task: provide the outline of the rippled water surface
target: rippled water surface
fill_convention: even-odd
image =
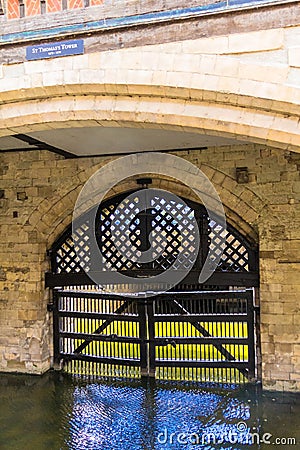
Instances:
[[[7,375],[0,375],[0,450],[41,450],[45,449],[102,450],[115,450],[214,449],[241,449],[300,448],[300,394],[264,393],[258,387],[210,386],[195,384],[151,382],[98,381],[94,382],[80,380],[56,373],[48,373],[42,377]]]

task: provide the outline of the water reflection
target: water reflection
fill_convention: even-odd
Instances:
[[[1,428],[0,441],[0,448],[6,450],[68,450],[156,450],[227,449],[238,450],[270,448],[276,438],[285,438],[292,437],[298,440],[298,445],[290,441],[289,444],[276,445],[277,448],[299,448],[299,439],[300,395],[267,393],[263,393],[256,387],[249,387],[191,385],[163,382],[144,382],[137,380],[133,382],[117,381],[90,382],[50,373],[43,377],[0,375],[0,424]],[[266,434],[270,435],[269,442],[256,442]]]
[[[92,384],[85,387],[76,387],[74,391],[74,404],[72,417],[70,421],[70,438],[68,442],[69,448],[80,449],[126,449],[141,448],[143,431],[145,423],[144,413],[142,406],[145,394],[144,390],[140,388],[121,387],[98,384]]]

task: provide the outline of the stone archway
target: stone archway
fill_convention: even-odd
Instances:
[[[69,226],[51,248],[51,263],[52,273],[47,274],[46,282],[48,287],[54,287],[54,354],[56,364],[63,363],[71,373],[95,375],[113,374],[121,376],[131,374],[135,376],[146,375],[170,379],[165,369],[170,365],[176,370],[176,362],[171,354],[164,352],[166,359],[155,358],[155,350],[165,345],[159,333],[168,334],[168,314],[176,313],[175,321],[183,321],[172,342],[185,342],[185,347],[177,352],[178,367],[196,367],[193,377],[187,369],[184,376],[180,370],[181,379],[189,379],[213,381],[241,382],[259,377],[255,363],[255,321],[253,310],[255,299],[253,287],[258,286],[257,252],[252,244],[230,225],[223,229],[217,218],[209,217],[204,206],[173,195],[165,197],[166,191],[141,189],[108,198],[103,204],[96,205],[95,225],[89,214],[83,215],[75,227]],[[167,233],[168,244],[163,253],[153,261],[142,265],[133,258],[120,254],[115,245],[133,248],[142,244],[152,226],[156,229],[153,251],[160,246],[163,233]],[[174,288],[175,292],[169,287],[163,288],[163,283],[153,280],[176,262],[177,274],[185,267],[195,249],[193,245],[193,225],[182,214],[193,215],[200,231],[200,250],[186,275]],[[197,281],[202,267],[206,258],[215,258],[220,235],[224,232],[226,236],[224,252],[216,270],[204,284]],[[127,219],[132,216],[131,207],[135,211],[136,229],[132,243],[126,241],[126,234],[122,226],[115,237],[113,221],[127,223]],[[148,215],[147,232],[136,211],[141,198],[148,193],[152,198],[153,209]],[[201,325],[193,318],[191,325],[201,336],[198,344],[194,342],[194,332],[187,327],[185,320],[187,312],[194,315],[202,314]],[[139,302],[134,302],[139,291],[134,289],[135,280],[141,282],[144,276],[143,286],[151,293],[151,298],[146,300],[143,291]],[[90,274],[99,269],[103,257],[106,261],[101,285]],[[117,320],[135,321],[139,316],[140,332],[132,330],[132,325],[125,329]],[[99,258],[91,239],[94,227],[99,238],[98,244],[103,256]],[[230,324],[231,338],[224,332],[215,330],[222,318],[219,314],[224,314],[222,325],[227,330],[226,319]],[[135,356],[136,350],[128,350],[126,341],[136,344],[140,350],[140,359]],[[151,336],[159,335],[149,341],[142,331],[148,329]],[[199,356],[195,359],[185,362],[191,351]],[[172,221],[168,216],[170,208],[177,210]],[[115,279],[117,274],[130,280],[126,283]],[[216,360],[211,357],[207,361],[207,352],[219,355]],[[77,341],[90,332],[89,337],[79,345]],[[213,323],[212,314],[216,319],[216,323],[205,324],[206,318]],[[122,348],[121,353],[114,347],[118,341]],[[211,256],[205,256],[208,248],[212,250]],[[96,320],[86,328],[86,321]],[[103,314],[104,323],[98,326]],[[164,290],[167,298],[161,298]],[[228,343],[233,344],[228,351]],[[133,370],[140,367],[141,372]],[[117,373],[113,367],[117,364]],[[133,288],[135,293],[130,297]]]
[[[83,95],[66,96],[44,100],[33,100],[15,103],[7,104],[3,110],[2,131],[3,136],[15,133],[23,133],[68,127],[97,126],[138,127],[158,128],[233,138],[244,141],[265,144],[286,150],[291,150],[299,152],[298,143],[299,136],[298,119],[290,114],[262,110],[258,108],[250,108],[230,105],[230,102],[218,103],[200,100],[191,101],[187,90],[186,97],[169,98],[158,96],[135,96]]]
[[[264,32],[268,47],[258,45],[256,33],[253,52],[259,52],[261,59],[253,62],[247,58],[249,47],[244,40],[239,51],[233,43],[225,43],[226,39],[204,40],[209,46],[208,54],[202,39],[197,40],[101,52],[50,60],[22,62],[4,67],[3,76],[0,80],[2,109],[0,121],[0,136],[74,126],[108,126],[155,127],[185,131],[190,130],[200,133],[231,137],[244,141],[265,144],[288,150],[299,151],[299,130],[298,121],[300,92],[298,83],[290,84],[289,73],[294,63],[280,54],[277,64],[268,63],[267,51],[283,48],[285,52],[291,51],[285,45],[282,30]],[[242,34],[239,39],[247,39],[247,34]],[[267,61],[262,63],[264,54]]]
[[[216,168],[203,163],[200,167],[204,174],[213,181],[217,189],[225,209],[225,211],[230,223],[237,227],[243,234],[253,240],[258,240],[257,229],[258,231],[258,219],[262,214],[266,207],[266,203],[251,189],[246,185],[238,185],[236,181]],[[108,159],[79,172],[81,181],[72,177],[67,181],[63,181],[59,187],[59,198],[56,193],[52,198],[42,200],[38,207],[33,211],[28,220],[33,229],[42,234],[46,239],[48,249],[71,221],[74,207],[76,201],[84,182],[88,180],[99,168],[104,166]],[[171,179],[166,179],[162,178],[153,180],[153,186],[163,189],[170,189],[175,195],[183,195],[191,200],[195,199],[195,195],[191,190],[189,186],[179,185]],[[114,194],[128,191],[136,188],[136,180],[134,178],[124,182],[114,190]],[[110,175],[106,181],[111,182]],[[105,190],[105,180],[102,188]],[[72,161],[68,164],[72,167]],[[218,179],[222,182],[218,185]],[[190,187],[192,181],[189,179]],[[186,177],[191,177],[188,173]]]

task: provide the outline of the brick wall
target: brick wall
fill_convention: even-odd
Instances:
[[[62,10],[62,0],[47,0],[46,5],[46,11],[49,13],[60,11]]]
[[[7,0],[6,4],[7,12],[7,19],[17,19],[21,17],[29,17],[37,15],[42,13],[42,4],[41,0],[25,0],[21,1],[17,0]],[[91,0],[87,2],[84,0],[45,0],[45,12],[50,13],[60,11],[63,9],[73,10],[74,9],[83,8],[87,6],[98,6],[103,4],[104,0]]]
[[[36,15],[37,9],[41,13],[50,13],[65,10],[69,11],[97,6],[103,6],[107,13],[106,17],[120,17],[129,15],[142,14],[146,12],[167,10],[172,9],[185,8],[213,3],[221,3],[221,0],[189,0],[153,0],[149,2],[142,2],[139,0],[78,0],[2,0],[3,9],[7,11],[7,19],[17,19],[21,17],[30,17]],[[93,19],[93,11],[89,17],[89,19]]]
[[[260,290],[261,316],[262,364],[264,386],[274,389],[300,389],[300,357],[299,306],[300,280],[298,275],[300,258],[300,195],[299,156],[293,153],[263,146],[246,144],[232,147],[216,147],[201,151],[182,152],[178,154],[199,166],[214,183],[226,208],[228,220],[245,233],[256,235],[260,246],[260,260],[261,282]],[[49,368],[52,354],[51,317],[46,309],[49,293],[44,287],[44,274],[49,268],[49,262],[45,252],[70,222],[74,203],[83,184],[104,162],[104,158],[92,158],[65,160],[60,156],[43,151],[1,154],[1,187],[4,191],[4,197],[0,199],[1,216],[0,271],[0,370],[6,371],[43,372]],[[248,166],[251,181],[247,184],[237,184],[235,178],[235,167]],[[174,191],[178,195],[187,193],[167,182],[159,185]],[[25,200],[18,200],[18,192],[25,192]]]

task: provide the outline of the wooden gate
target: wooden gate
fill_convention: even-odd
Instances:
[[[255,379],[255,342],[254,327],[255,319],[253,297],[253,290],[234,291],[188,292],[169,292],[145,299],[94,292],[82,292],[66,290],[55,290],[54,300],[55,361],[71,373],[92,376],[105,376],[130,377],[151,376],[161,379],[194,380],[224,382],[242,382]]]
[[[153,197],[153,208],[137,215],[130,223],[130,235],[125,235],[121,228],[116,227],[116,216],[126,219],[126,213],[138,210],[140,190],[134,196],[126,194],[110,200],[98,207],[95,224],[90,224],[90,217],[83,217],[76,230],[70,226],[49,251],[53,270],[46,274],[46,285],[53,289],[53,302],[48,306],[54,313],[54,337],[55,361],[71,373],[99,376],[109,375],[134,377],[153,376],[163,379],[188,379],[212,381],[241,382],[257,378],[256,350],[258,343],[256,326],[258,314],[257,297],[258,277],[257,246],[230,225],[225,228],[215,219],[211,219],[203,206],[186,200],[182,201]],[[171,267],[179,254],[177,271],[188,265],[189,272],[179,285],[170,289],[162,286],[148,297],[135,291],[130,284],[126,285],[95,285],[88,275],[90,262],[93,258],[92,248],[89,244],[90,231],[94,225],[103,258],[100,265],[105,268],[108,280],[116,271],[135,279],[141,277],[149,279],[149,291],[152,277]],[[198,283],[199,274],[208,255],[212,264],[218,255],[220,237],[225,237],[225,245],[216,269],[205,285]],[[149,248],[148,234],[153,229],[153,254],[160,253],[150,264],[137,262],[130,246],[133,241],[137,251]],[[195,251],[194,240],[194,229],[191,221],[182,219],[183,208],[186,216],[196,219],[200,235],[200,249],[194,259],[189,256]],[[169,245],[158,253],[160,233],[164,233]],[[118,249],[120,243],[129,249],[131,257],[127,259]],[[179,217],[178,222],[169,214],[171,208]]]

